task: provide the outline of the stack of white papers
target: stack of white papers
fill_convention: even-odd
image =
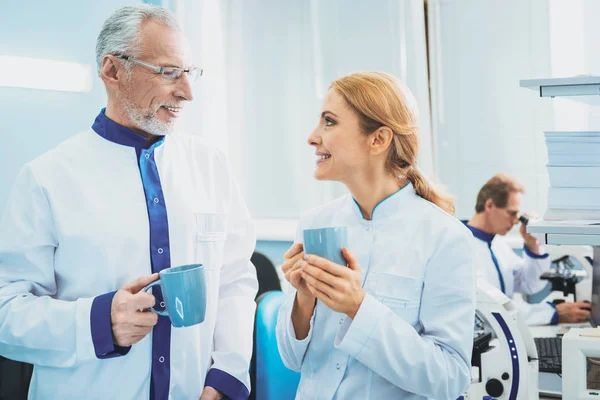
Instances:
[[[548,210],[544,218],[548,220],[587,219],[600,219],[600,132],[585,131],[587,132],[545,132],[546,142],[548,153],[548,170],[551,186],[548,193]]]

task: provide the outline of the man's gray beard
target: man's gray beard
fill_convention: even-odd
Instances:
[[[172,132],[174,127],[174,119],[169,122],[164,122],[158,118],[157,113],[160,106],[158,106],[156,110],[149,110],[146,114],[138,107],[134,103],[130,101],[126,93],[122,93],[120,97],[120,101],[131,122],[140,129],[154,136],[164,136]]]

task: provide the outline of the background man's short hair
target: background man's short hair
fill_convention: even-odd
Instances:
[[[480,213],[484,211],[487,200],[492,199],[493,203],[496,207],[503,208],[507,206],[509,194],[513,192],[524,193],[525,189],[524,185],[516,179],[506,174],[501,173],[494,176],[485,183],[478,193],[475,209],[476,213]]]

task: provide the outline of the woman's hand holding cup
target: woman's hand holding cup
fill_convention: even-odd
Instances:
[[[297,296],[304,300],[310,300],[313,304],[315,298],[309,290],[305,280],[301,277],[301,267],[303,260],[304,252],[302,243],[294,243],[284,255],[284,262],[282,266],[282,271],[284,272],[286,280],[297,290]]]

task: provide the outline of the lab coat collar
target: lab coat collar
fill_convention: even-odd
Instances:
[[[164,136],[158,141],[150,145],[147,142],[146,138],[142,135],[113,121],[105,115],[105,108],[103,108],[93,123],[92,128],[98,135],[110,141],[124,146],[147,149],[152,146],[155,147],[159,145],[164,141]]]
[[[473,236],[489,244],[491,243],[495,236],[494,234],[491,234],[479,229],[472,226],[468,224],[468,221],[464,220],[463,221],[464,225],[472,232]]]
[[[409,197],[416,194],[411,183],[410,182],[397,191],[388,196],[376,205],[372,213],[372,220],[385,219],[390,216],[397,213],[401,203],[406,202]],[[355,199],[353,197],[355,213],[356,211],[362,220],[364,218],[359,206]]]

